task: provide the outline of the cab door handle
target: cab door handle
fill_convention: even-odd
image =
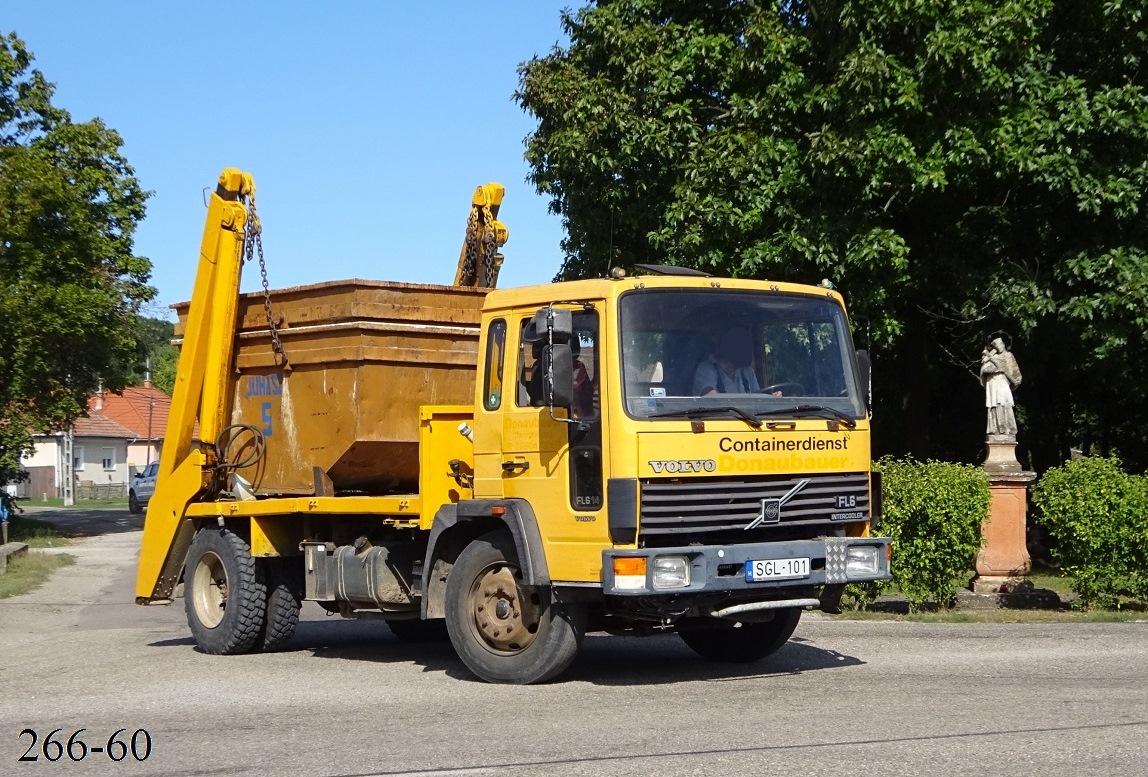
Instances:
[[[530,466],[529,462],[525,460],[510,460],[502,462],[502,466],[503,472],[510,473],[515,473],[516,471],[520,471],[524,472],[528,470]]]

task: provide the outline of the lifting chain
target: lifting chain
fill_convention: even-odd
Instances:
[[[472,207],[468,219],[465,241],[465,256],[457,285],[473,287],[496,288],[500,262],[496,258],[499,246],[494,226],[495,218],[488,205]],[[486,226],[479,238],[480,223]]]
[[[248,199],[249,217],[245,226],[245,239],[244,252],[246,261],[250,261],[257,253],[261,274],[265,311],[277,368],[282,371],[290,370],[288,357],[282,344],[272,311],[270,292],[261,236],[261,224],[257,212],[254,193]]]
[[[477,237],[478,227],[478,216],[477,209],[471,208],[469,215],[465,234],[464,251],[464,259],[456,285],[465,287],[474,286],[477,281],[478,261],[480,249]]]
[[[483,240],[484,256],[485,260],[482,265],[482,285],[486,288],[496,288],[499,266],[497,258],[498,246],[495,226],[495,219],[488,205],[482,205],[482,212],[483,222],[485,226]]]

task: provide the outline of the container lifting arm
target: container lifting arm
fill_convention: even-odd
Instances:
[[[170,413],[161,455],[156,489],[148,505],[136,585],[136,603],[169,600],[179,578],[192,533],[184,517],[187,506],[213,484],[216,453],[209,445],[193,444],[193,430],[198,419],[199,439],[214,442],[229,419],[229,372],[232,366],[240,283],[249,202],[253,201],[256,189],[251,175],[226,167],[210,197],[191,304],[186,321]]]
[[[496,218],[505,192],[504,186],[496,183],[488,183],[477,188],[472,199],[464,243],[460,256],[454,285],[466,287],[495,288],[500,268],[504,258],[498,249],[507,242],[509,234],[507,227]]]

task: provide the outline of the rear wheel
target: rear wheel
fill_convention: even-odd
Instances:
[[[266,618],[263,630],[254,647],[258,650],[269,652],[279,649],[292,638],[298,625],[301,606],[303,586],[301,559],[297,557],[261,558],[258,563],[263,567],[267,590],[267,601]]]
[[[761,622],[740,622],[679,628],[679,635],[685,644],[701,656],[711,660],[730,663],[747,663],[759,660],[774,653],[786,643],[797,627],[801,614],[800,608],[784,608],[776,611],[772,620]]]
[[[552,602],[547,591],[525,586],[513,543],[504,532],[493,532],[476,539],[460,554],[448,577],[446,593],[446,626],[454,648],[467,667],[480,678],[489,682],[523,684],[541,682],[557,676],[573,661],[585,629],[585,606]]]
[[[248,543],[230,530],[218,528],[205,528],[196,533],[188,553],[184,574],[185,588],[184,595],[188,624],[199,648],[208,654],[233,654],[249,652],[261,637],[266,619],[267,590],[263,570],[252,557]]]

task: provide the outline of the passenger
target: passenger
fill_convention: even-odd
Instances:
[[[542,340],[531,341],[532,366],[523,368],[525,372],[523,383],[527,393],[530,406],[538,407],[546,405],[546,399],[544,395],[543,354],[546,342]]]

